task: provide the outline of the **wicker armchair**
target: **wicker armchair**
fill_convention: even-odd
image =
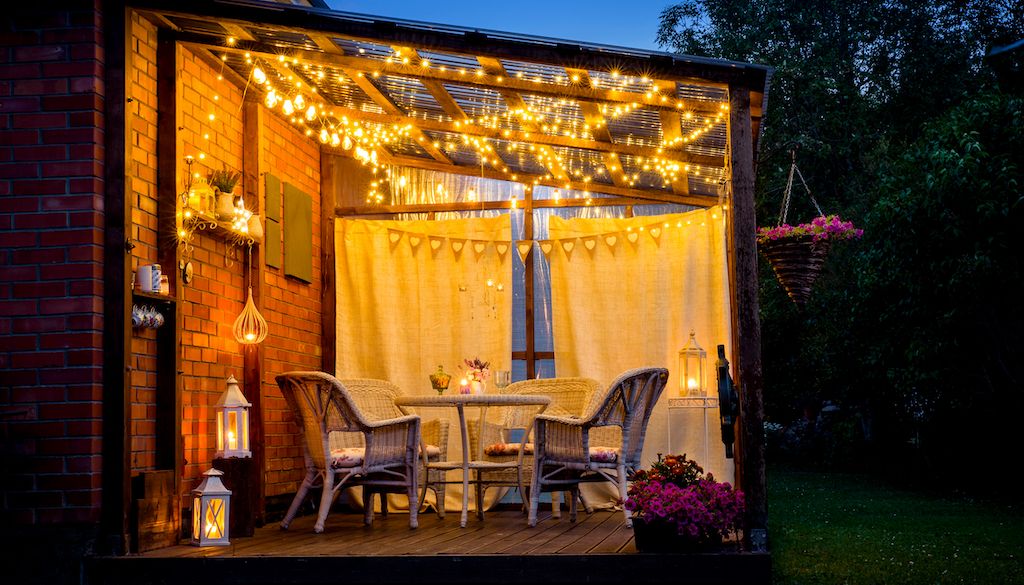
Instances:
[[[500,419],[485,421],[482,433],[471,432],[472,449],[476,453],[478,441],[483,443],[483,460],[504,463],[520,460],[518,468],[479,470],[478,497],[489,487],[519,487],[525,509],[528,499],[522,487],[530,485],[533,467],[533,444],[528,436],[518,437],[513,434],[531,429],[536,411],[535,407],[505,408]],[[511,384],[504,390],[503,394],[521,394],[544,395],[552,399],[544,414],[560,416],[581,416],[600,385],[593,379],[578,377],[557,378],[525,380]],[[554,516],[560,516],[559,500],[553,497],[552,506]]]
[[[639,468],[645,434],[650,415],[667,382],[668,370],[664,368],[644,368],[626,371],[614,381],[605,393],[595,396],[587,413],[578,418],[545,414],[538,415],[535,420],[535,456],[530,495],[529,526],[535,526],[540,495],[542,491],[571,490],[570,520],[575,521],[580,482],[591,481],[611,481],[617,485],[621,500],[625,501],[627,476]],[[612,426],[621,428],[618,444],[600,445],[593,441],[597,434],[591,431]],[[626,525],[632,526],[629,512],[624,509]]]
[[[420,444],[423,466],[420,470],[422,489],[418,503],[421,508],[428,488],[435,492],[437,515],[443,519],[445,515],[445,471],[440,469],[427,468],[425,463],[447,460],[447,449],[450,423],[446,420],[433,419],[421,422],[421,437]],[[360,379],[341,379],[342,384],[348,389],[358,407],[370,420],[380,420],[404,416],[410,413],[395,404],[395,398],[402,395],[398,386],[386,380],[360,378]],[[359,434],[345,433],[336,433],[331,436],[331,449],[344,447],[361,446],[363,437]],[[387,498],[381,497],[381,513],[387,515]],[[414,506],[414,501],[410,500],[410,507]],[[367,501],[366,505],[371,506],[372,502]]]
[[[362,412],[349,392],[339,380],[326,373],[293,371],[277,376],[276,380],[303,433],[307,473],[281,524],[282,529],[287,529],[311,487],[322,484],[323,492],[314,531],[321,534],[331,506],[340,488],[362,485],[366,501],[372,501],[373,493],[405,493],[411,502],[416,501],[420,423],[419,416],[410,415],[381,420],[371,420]],[[361,434],[364,446],[332,450],[329,436],[335,432]],[[418,526],[417,509],[411,507],[409,522],[411,529]],[[363,522],[372,524],[373,507],[367,505]]]

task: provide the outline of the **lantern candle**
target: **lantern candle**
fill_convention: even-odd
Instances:
[[[229,539],[230,497],[232,492],[225,487],[219,478],[224,474],[217,469],[210,469],[204,473],[204,479],[192,492],[193,499],[192,508],[192,528],[191,543],[199,546],[216,545],[229,545]]]
[[[467,379],[464,378],[460,380],[460,384],[459,388],[460,394],[471,394],[471,387]]]
[[[706,352],[697,342],[695,338],[695,332],[691,330],[687,345],[679,351],[678,358],[679,391],[681,396],[688,396],[701,397],[705,396]]]
[[[235,378],[231,376],[227,381],[227,388],[216,404],[217,450],[215,457],[230,458],[248,458],[252,456],[249,446],[249,414],[248,410],[252,405],[243,395]]]

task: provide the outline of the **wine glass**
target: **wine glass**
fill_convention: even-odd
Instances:
[[[495,373],[495,385],[503,392],[506,387],[511,383],[511,372],[508,370],[497,370]]]

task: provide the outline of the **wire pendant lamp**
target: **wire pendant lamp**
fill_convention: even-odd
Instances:
[[[264,340],[268,333],[268,324],[255,305],[252,292],[251,257],[251,243],[247,251],[248,281],[248,288],[247,299],[241,312],[236,319],[233,326],[234,337],[239,343],[247,345],[258,344]]]

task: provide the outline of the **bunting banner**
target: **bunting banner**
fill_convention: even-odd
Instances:
[[[526,259],[533,245],[533,241],[527,240],[519,241],[516,245],[519,256],[521,260],[525,266]]]

